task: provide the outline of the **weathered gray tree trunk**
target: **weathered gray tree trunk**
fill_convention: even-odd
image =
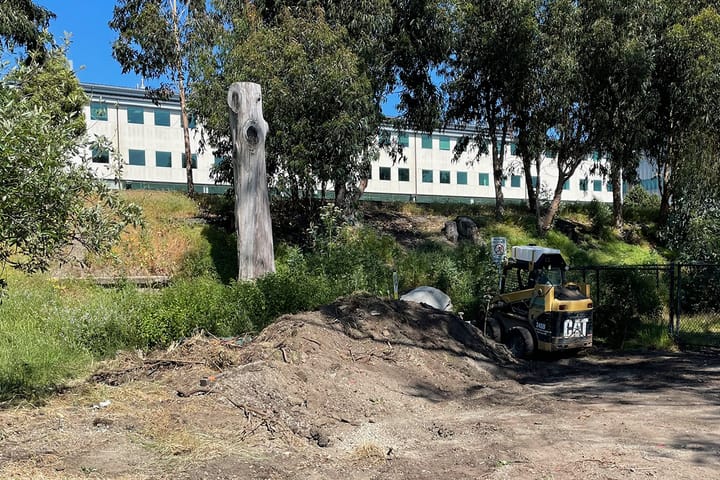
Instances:
[[[237,245],[239,272],[238,278],[244,280],[257,278],[269,272],[275,271],[271,220],[266,176],[265,153],[265,140],[269,130],[268,123],[263,119],[261,89],[259,84],[247,82],[240,83],[236,82],[229,87],[228,97],[233,147],[233,161],[235,196],[235,212],[237,235]]]

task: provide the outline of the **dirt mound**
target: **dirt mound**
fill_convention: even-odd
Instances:
[[[468,393],[511,373],[517,362],[505,347],[489,340],[476,329],[454,314],[412,302],[390,301],[367,295],[342,298],[318,311],[282,316],[249,344],[235,339],[226,340],[197,336],[167,350],[144,357],[134,353],[120,356],[108,367],[97,372],[91,379],[110,385],[149,378],[157,378],[174,387],[180,397],[212,394],[224,399],[242,412],[247,422],[242,431],[258,440],[283,437],[288,444],[307,441],[325,447],[340,438],[347,429],[375,423],[385,417],[403,413],[414,400],[440,402],[465,398]]]

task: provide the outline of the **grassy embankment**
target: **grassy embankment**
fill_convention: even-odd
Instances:
[[[234,282],[236,267],[234,237],[200,219],[197,206],[181,194],[138,191],[123,193],[144,207],[146,228],[127,231],[110,256],[88,259],[86,270],[61,272],[94,276],[168,275],[174,279],[170,287],[157,291],[141,291],[127,284],[112,288],[97,287],[88,281],[52,280],[51,276],[8,273],[9,295],[0,306],[0,401],[40,396],[91,370],[94,362],[112,355],[118,350],[163,346],[201,329],[223,337],[257,331],[282,314],[312,309],[357,290],[386,296],[392,295],[392,271],[399,273],[401,291],[419,285],[435,285],[449,294],[457,308],[472,316],[482,308],[481,296],[493,290],[497,278],[486,249],[467,244],[452,246],[435,232],[420,232],[425,239],[411,250],[396,242],[395,238],[369,227],[331,228],[329,233],[315,233],[313,251],[305,251],[280,239],[276,240],[276,273],[254,282]],[[485,237],[506,236],[510,245],[532,243],[560,248],[573,264],[612,263],[653,263],[663,261],[647,244],[628,245],[604,228],[579,246],[555,231],[542,240],[533,236],[533,218],[512,209],[504,223],[495,222],[487,207],[448,205],[426,207],[407,205],[396,207],[405,215],[433,215],[450,219],[461,213],[476,218]],[[582,222],[593,224],[586,211],[565,212]],[[661,344],[667,341],[656,333],[641,341]]]

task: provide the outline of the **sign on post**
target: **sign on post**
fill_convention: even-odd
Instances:
[[[491,252],[493,259],[494,263],[501,265],[504,261],[507,249],[507,241],[506,237],[491,237]]]

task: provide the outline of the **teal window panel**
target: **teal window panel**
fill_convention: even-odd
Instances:
[[[398,138],[398,144],[403,147],[409,147],[409,135],[406,133],[399,133]]]
[[[391,168],[389,167],[379,167],[379,179],[385,181],[390,181],[391,179]]]
[[[570,181],[568,180],[566,180],[563,185],[563,190],[570,190]]]
[[[99,102],[91,102],[90,107],[90,114],[91,120],[99,120],[108,121],[108,115],[107,104]]]
[[[613,190],[612,183],[608,181],[606,184],[606,191],[608,192],[612,192]]]
[[[446,136],[440,136],[439,139],[439,148],[440,150],[449,151],[450,149],[450,138]]]
[[[458,171],[456,176],[457,184],[460,185],[467,185],[468,181],[467,172],[462,172]]]
[[[172,156],[171,152],[157,151],[155,154],[155,163],[156,167],[172,167]]]
[[[593,191],[598,192],[602,191],[602,181],[600,180],[593,180]]]
[[[214,159],[214,164],[216,167],[220,165],[223,161],[224,160],[222,156],[215,156]]]
[[[592,154],[592,160],[596,162],[599,160],[599,152],[595,151],[593,151]]]
[[[510,144],[510,151],[511,155],[517,155],[517,143],[514,142]]]
[[[501,179],[501,185],[502,187],[506,187],[506,183],[507,177],[505,176],[504,175]]]
[[[378,142],[379,146],[384,147],[386,147],[390,145],[390,135],[389,131],[385,130],[380,130],[379,134],[378,135]]]
[[[425,183],[433,183],[433,171],[431,170],[422,170],[422,182]]]
[[[146,163],[145,158],[145,151],[143,150],[130,149],[128,153],[128,164],[131,165],[141,166],[145,166]]]
[[[189,115],[188,118],[188,125],[190,129],[195,129],[196,127],[196,120],[195,115]]]
[[[401,182],[409,182],[410,179],[409,170],[408,168],[399,168],[398,171],[398,180]]]
[[[191,168],[196,169],[197,169],[197,154],[191,154]],[[184,152],[182,155],[182,163],[181,167],[186,169],[186,156]]]
[[[532,187],[537,188],[538,184],[538,181],[537,176],[531,176]]]
[[[93,148],[91,153],[92,157],[92,162],[94,163],[109,164],[109,151],[105,149],[101,149]]]
[[[487,173],[480,173],[479,176],[479,185],[482,186],[488,186],[490,185],[489,178],[489,174]]]
[[[588,189],[588,179],[580,179],[579,183],[579,187],[580,191],[587,191]]]
[[[549,159],[554,159],[555,157],[555,152],[548,150],[544,152],[545,157]]]
[[[421,138],[421,147],[424,149],[432,149],[432,135],[427,135],[423,134]]]
[[[154,115],[154,124],[157,126],[170,126],[170,112],[166,110],[155,110]]]
[[[518,175],[511,175],[511,187],[515,188],[519,188],[521,185],[521,177]]]
[[[439,173],[439,179],[441,184],[448,184],[452,183],[450,181],[451,175],[450,171],[441,170]]]
[[[137,107],[127,107],[127,120],[129,124],[144,124],[144,112],[143,108]]]

